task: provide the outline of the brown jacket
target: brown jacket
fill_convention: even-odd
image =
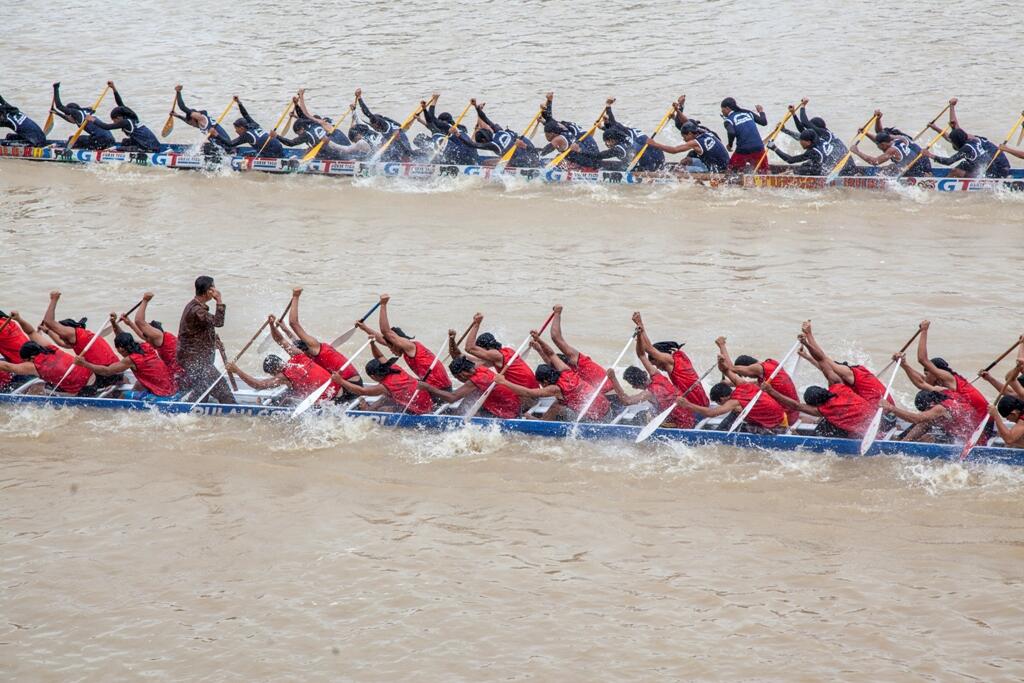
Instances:
[[[225,321],[225,304],[217,305],[214,314],[210,313],[206,304],[194,298],[185,307],[180,320],[178,335],[177,362],[187,372],[194,372],[213,365],[216,349],[217,336],[215,328],[223,326]]]

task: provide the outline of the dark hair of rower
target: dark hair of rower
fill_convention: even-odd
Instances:
[[[305,341],[300,339],[297,339],[292,342],[293,346],[294,346],[304,353],[308,353],[309,349],[309,345]]]
[[[968,140],[968,134],[962,128],[957,128],[949,133],[949,140],[955,149],[960,149]]]
[[[274,354],[270,354],[264,358],[263,365],[263,371],[268,374],[273,375],[280,373],[285,365],[285,361],[280,357]]]
[[[736,101],[734,97],[727,97],[721,101],[720,108],[725,109],[735,110],[739,108]]]
[[[375,358],[370,360],[365,367],[366,373],[372,378],[376,380],[382,379],[391,374],[396,374],[401,371],[392,367],[399,360],[396,356],[387,361],[383,362]]]
[[[162,332],[165,331],[161,322],[156,320],[151,320],[150,322],[149,320],[149,325],[153,327]]]
[[[917,410],[923,412],[940,403],[949,398],[945,393],[928,390],[921,390],[916,394],[914,402]]]
[[[475,345],[488,350],[501,350],[502,344],[496,339],[492,333],[484,333],[476,337]]]
[[[308,119],[302,117],[295,119],[292,125],[293,130],[297,133],[300,133],[308,128],[312,122]]]
[[[449,126],[454,125],[454,119],[450,112],[443,112],[436,117],[440,121],[441,121],[449,125]]]
[[[411,340],[416,338],[407,334],[399,327],[393,326],[389,329],[398,336],[405,339]]]
[[[353,142],[357,142],[368,134],[371,130],[364,124],[361,123],[351,126],[348,132],[348,136]]]
[[[249,125],[248,121],[244,118],[237,118],[233,123],[234,128],[240,135],[248,129]]]
[[[698,125],[691,120],[690,119],[680,127],[680,133],[684,136],[690,135],[695,136],[699,133],[699,129]]]
[[[815,407],[820,406],[836,396],[823,387],[817,386],[809,386],[804,393],[804,403],[810,406]]]
[[[747,355],[741,355],[736,357],[734,361],[734,365],[739,366],[750,366],[758,363],[759,361],[755,358],[751,356]]]
[[[205,295],[214,285],[214,278],[204,275],[198,277],[195,281],[195,291],[197,296]]]
[[[730,398],[734,389],[730,384],[723,382],[719,382],[712,387],[709,393],[709,398],[714,402],[720,405]]]
[[[545,386],[555,384],[561,376],[561,372],[549,365],[545,364],[539,364],[535,371],[535,378],[540,384]]]
[[[1000,415],[1005,418],[1009,418],[1015,411],[1019,417],[1024,416],[1024,401],[1014,396],[1003,396],[999,401],[997,405],[997,409]]]
[[[799,139],[802,147],[808,148],[814,145],[818,137],[814,130],[807,128],[800,132]]]
[[[137,115],[129,108],[122,106],[116,106],[111,110],[110,115],[111,120],[125,119],[129,119],[134,121],[138,121]]]
[[[464,356],[460,356],[449,363],[449,369],[451,373],[462,381],[466,381],[471,374],[475,371],[476,365],[468,358]]]
[[[623,373],[623,379],[634,388],[639,389],[643,389],[650,385],[650,379],[648,373],[636,366],[629,366]]]
[[[25,342],[20,348],[18,353],[23,360],[30,360],[37,355],[42,354],[50,355],[56,352],[52,349],[46,348],[37,343],[32,341]]]
[[[70,319],[65,319],[58,321],[61,325],[74,328],[84,329],[86,328],[87,318],[84,317],[77,321]]]
[[[940,369],[951,373],[955,375],[958,374],[951,368],[946,360],[940,357],[936,357],[929,360],[931,363]]]
[[[486,144],[492,141],[493,137],[493,133],[490,131],[485,129],[481,129],[475,132],[474,138],[477,143],[482,144]]]
[[[875,141],[878,146],[887,145],[892,143],[892,135],[884,131],[879,133],[875,137]],[[886,148],[882,148],[883,150]]]
[[[562,127],[560,123],[553,119],[549,119],[544,124],[543,129],[545,136],[550,136],[549,140],[553,137],[560,135],[562,132]]]
[[[127,332],[121,332],[114,337],[114,347],[124,355],[143,353],[143,349],[131,334]]]
[[[824,119],[820,117],[812,117],[809,121],[811,125],[819,128],[826,129],[827,127],[826,123]]]
[[[660,352],[670,354],[681,349],[684,343],[682,343],[671,341],[661,341],[653,344],[653,347]]]

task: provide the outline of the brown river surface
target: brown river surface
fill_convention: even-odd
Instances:
[[[663,445],[561,441],[470,430],[448,434],[398,433],[339,418],[289,422],[6,408],[0,410],[0,679],[24,681],[201,680],[224,681],[688,680],[1011,681],[1024,679],[1024,471],[1003,466]],[[878,369],[926,317],[932,319],[931,348],[967,376],[999,354],[1023,329],[1019,291],[1024,196],[677,188],[557,187],[171,173],[148,169],[57,167],[0,161],[0,308],[42,315],[50,288],[64,290],[59,313],[96,320],[154,290],[153,316],[175,326],[196,274],[214,274],[227,304],[226,345],[237,350],[269,312],[280,312],[293,285],[304,285],[303,317],[309,329],[330,339],[388,291],[394,321],[434,348],[479,310],[499,339],[515,344],[562,302],[567,337],[601,362],[610,363],[632,330],[628,315],[640,308],[654,337],[682,339],[701,369],[714,361],[713,338],[727,334],[733,353],[780,357],[808,316],[825,348]],[[955,94],[965,128],[999,141],[1024,103],[1024,85],[1013,65],[1024,22],[1019,2],[874,3],[639,2],[617,6],[557,1],[446,6],[421,1],[271,5],[244,0],[225,5],[145,2],[12,3],[1,10],[2,95],[42,121],[52,80],[62,80],[65,100],[91,101],[110,77],[151,128],[160,129],[176,82],[184,82],[188,101],[217,112],[236,91],[268,127],[296,87],[307,86],[314,109],[342,111],[359,85],[371,106],[399,120],[435,88],[451,110],[478,94],[495,120],[525,125],[546,89],[555,89],[557,115],[589,124],[606,96],[616,94],[618,118],[649,130],[675,95],[688,93],[687,110],[718,128],[717,102],[726,95],[764,105],[772,122],[799,96],[846,138],[879,106],[891,123],[916,132]],[[192,141],[196,133],[179,122],[171,140]],[[902,380],[896,395],[909,401],[912,387]],[[804,366],[797,384],[818,381]]]

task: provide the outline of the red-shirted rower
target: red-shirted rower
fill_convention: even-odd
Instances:
[[[731,371],[744,378],[752,379],[759,383],[768,379],[775,372],[779,365],[778,361],[771,359],[760,361],[749,355],[739,355],[732,361],[726,346],[726,337],[717,337],[715,342],[724,358],[726,367]],[[799,399],[795,385],[791,377],[785,369],[780,369],[771,381],[773,386],[783,395],[798,403]],[[794,425],[799,419],[799,410],[787,406],[786,411],[788,425]]]
[[[868,369],[861,365],[849,365],[845,363],[835,361],[826,354],[813,335],[811,323],[808,319],[802,325],[802,333],[799,338],[810,355],[805,357],[817,366],[829,380],[830,384],[834,383],[834,377],[830,376],[830,372],[860,396],[876,407],[881,400],[885,393],[885,385]],[[892,399],[888,398],[887,402],[892,403]]]
[[[360,402],[359,409],[386,412],[402,412],[408,406],[407,412],[416,415],[428,413],[433,409],[433,401],[429,392],[419,389],[417,380],[400,368],[393,367],[398,359],[394,358],[386,361],[375,358],[366,363],[365,371],[377,384],[365,386],[356,385],[343,379],[336,372],[332,376],[348,393],[362,397],[377,396],[381,399],[371,405],[364,400]]]
[[[55,309],[62,292],[55,290],[50,293],[49,304],[43,320],[43,327],[49,336],[59,345],[72,350],[78,355],[89,345],[89,349],[85,356],[86,360],[97,365],[107,366],[118,363],[119,359],[105,339],[100,338],[90,345],[94,333],[86,328],[86,318],[79,320],[65,319],[58,322],[55,318]],[[95,384],[97,390],[121,384],[124,378],[120,373],[114,375],[97,377]]]
[[[515,349],[505,346],[491,333],[478,334],[483,318],[482,314],[476,312],[468,334],[465,349],[467,353],[490,365],[496,372],[500,372],[515,354]],[[533,371],[521,356],[516,356],[509,367],[504,373],[504,378],[511,383],[528,388],[535,389],[540,387]],[[524,406],[531,405],[536,401],[525,401]]]
[[[563,306],[556,304],[553,308],[554,314],[551,324],[551,339],[560,351],[560,358],[580,375],[580,377],[593,386],[602,386],[605,392],[610,392],[612,388],[606,376],[606,370],[589,356],[581,352],[567,342],[562,332],[561,322]]]
[[[166,365],[152,346],[145,342],[139,344],[129,332],[121,332],[115,335],[114,343],[117,350],[122,356],[121,360],[113,364],[104,366],[91,363],[80,355],[75,357],[74,365],[88,369],[99,377],[106,376],[119,375],[130,369],[136,377],[137,383],[134,389],[141,389],[156,397],[171,397],[177,392],[176,383]],[[116,323],[116,314],[111,314],[111,322]]]
[[[299,300],[304,288],[299,287],[293,289],[292,300],[288,320],[291,330],[298,337],[294,344],[297,348],[305,353],[318,365],[331,373],[338,372],[340,368],[345,367],[341,375],[345,380],[357,385],[362,385],[363,381],[354,363],[348,363],[349,359],[343,354],[336,350],[330,343],[322,342],[306,331],[299,321]]]
[[[460,356],[449,363],[449,370],[463,385],[452,391],[443,390],[421,381],[418,385],[420,389],[445,402],[451,403],[484,393],[492,383],[496,373],[491,369],[475,363],[466,356]],[[510,389],[504,386],[496,385],[483,404],[477,416],[513,419],[521,417],[522,405],[519,397]]]
[[[145,292],[134,317],[134,322],[130,321],[123,315],[119,320],[130,327],[137,336],[152,346],[168,368],[176,383],[182,372],[176,358],[178,342],[175,334],[165,331],[161,322],[154,320],[147,322],[146,317],[148,304],[155,295],[151,292]]]
[[[678,404],[706,418],[728,415],[718,426],[718,430],[728,430],[743,411],[757,395],[759,387],[756,382],[744,382],[738,374],[731,369],[726,356],[718,355],[718,367],[730,383],[721,382],[713,386],[710,391],[710,398],[718,405],[705,407],[696,405],[683,396],[677,399]],[[766,393],[762,393],[738,430],[742,432],[767,433],[780,431],[785,425],[785,411],[776,399]]]
[[[828,389],[818,386],[810,386],[805,389],[803,402],[794,401],[764,381],[761,386],[767,393],[788,409],[794,409],[811,416],[822,418],[815,427],[814,436],[841,438],[859,438],[863,436],[877,409],[877,405],[872,405],[858,395],[833,373]]]
[[[693,388],[686,398],[692,403],[704,407],[709,405],[707,394],[699,383],[699,375],[694,368],[690,359],[682,350],[682,344],[672,341],[665,341],[652,343],[646,331],[643,321],[639,312],[633,312],[632,320],[638,329],[638,344],[651,362],[660,370],[667,374],[676,388],[683,392]]]
[[[25,392],[31,394],[41,394],[55,389],[65,394],[86,396],[95,394],[95,376],[88,369],[73,366],[73,357],[56,346],[50,340],[21,317],[15,310],[10,313],[11,320],[19,325],[28,339],[19,350],[19,363],[0,362],[0,371],[17,376],[36,376],[45,381],[47,385],[34,385]]]

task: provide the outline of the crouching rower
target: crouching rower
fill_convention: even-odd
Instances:
[[[81,355],[76,356],[73,361],[75,365],[87,369],[99,377],[122,376],[125,371],[131,370],[137,381],[133,389],[137,390],[141,388],[151,396],[165,398],[177,394],[176,383],[166,365],[157,352],[150,344],[145,342],[141,344],[128,332],[118,332],[114,339],[114,346],[122,358],[117,362],[107,365],[91,363]],[[111,325],[117,325],[117,315],[112,313],[110,317]],[[136,398],[147,398],[147,395]]]
[[[596,389],[543,344],[535,330],[530,345],[540,354],[545,362],[539,365],[535,372],[535,378],[540,387],[534,389],[521,386],[500,375],[495,375],[494,382],[510,389],[521,397],[535,399],[550,397],[556,400],[541,418],[545,420],[573,420],[579,417],[580,421],[591,422],[604,422],[610,419],[610,404],[603,395],[598,394],[584,413],[584,408]]]
[[[551,324],[551,339],[559,350],[559,358],[578,373],[582,379],[595,387],[602,387],[605,392],[610,392],[612,388],[606,377],[606,370],[589,356],[583,353],[569,343],[564,336],[561,323],[563,306],[559,304],[553,307],[554,315]]]
[[[170,372],[173,380],[177,383],[183,374],[177,359],[178,337],[174,334],[164,330],[162,323],[156,320],[146,321],[148,304],[154,296],[152,292],[145,292],[135,314],[134,321],[129,320],[126,316],[121,316],[118,322],[124,322],[141,339],[153,347]],[[118,331],[116,322],[113,328]]]
[[[247,144],[253,147],[253,154],[266,158],[281,158],[285,156],[284,149],[279,140],[272,139],[269,134],[249,114],[236,94],[233,98],[238,107],[241,117],[235,120],[233,125],[237,137],[226,141],[224,145],[229,151]]]
[[[477,149],[466,144],[464,140],[467,134],[467,128],[461,123],[455,126],[455,120],[449,112],[436,113],[435,103],[422,100],[424,123],[431,133],[432,153],[427,162],[475,166],[480,164],[479,155]],[[457,134],[452,134],[453,125]]]
[[[859,396],[868,402],[875,409],[885,396],[886,388],[876,375],[863,365],[853,365],[843,362],[838,362],[829,357],[814,337],[811,323],[808,319],[802,325],[802,333],[798,338],[810,355],[808,359],[829,379],[830,384],[834,384],[837,380],[848,386]],[[888,403],[892,403],[892,398],[885,397]]]
[[[46,137],[41,127],[15,106],[9,103],[0,96],[0,127],[10,128],[14,131],[6,136],[6,141],[26,143],[35,147],[42,147],[46,145]]]
[[[469,331],[465,349],[467,354],[471,355],[488,364],[499,372],[503,372],[504,379],[523,387],[535,389],[540,387],[533,371],[520,355],[516,355],[515,349],[505,346],[490,333],[477,334],[483,319],[483,314],[476,313]],[[449,346],[453,359],[462,355],[452,342],[454,341],[450,335],[449,340]],[[505,365],[509,365],[506,371]]]
[[[22,329],[7,313],[0,311],[0,360],[10,363],[20,363],[22,359],[19,352],[24,343],[30,341]],[[0,372],[0,391],[10,391],[31,379],[31,375],[14,375],[4,372]]]
[[[623,379],[640,393],[630,395],[626,394],[617,379],[614,368],[608,368],[607,376],[620,403],[624,405],[636,405],[646,401],[653,405],[658,414],[664,411],[683,394],[647,357],[638,338],[637,343],[637,357],[646,370],[633,366],[628,367],[623,373]],[[691,429],[696,425],[695,413],[678,404],[661,426],[668,428]]]
[[[786,413],[774,398],[763,393],[758,397],[758,383],[744,381],[731,369],[726,356],[720,354],[718,358],[718,368],[729,381],[716,384],[710,389],[710,399],[717,405],[701,406],[688,401],[686,397],[681,396],[676,400],[677,404],[705,418],[710,418],[727,415],[718,426],[718,430],[729,430],[739,415],[756,397],[756,401],[738,431],[757,433],[774,433],[786,427]]]
[[[918,362],[924,370],[923,376],[904,363],[903,366],[912,382],[920,389],[925,390],[946,392],[953,395],[967,406],[972,420],[978,425],[988,413],[988,402],[984,395],[964,377],[952,369],[946,360],[939,357],[929,358],[927,344],[930,321],[924,320],[919,325],[921,332],[918,340],[917,357]]]
[[[474,98],[471,102],[475,109],[478,117],[476,129],[472,138],[452,128],[452,135],[458,135],[461,142],[475,149],[494,152],[495,157],[481,159],[484,165],[495,165],[511,150],[515,148],[507,164],[511,168],[524,167],[531,168],[540,166],[540,157],[537,149],[529,139],[490,120],[484,112],[485,103],[478,103]]]
[[[615,98],[608,98],[604,114],[604,126],[605,134],[609,131],[617,131],[623,135],[630,154],[627,160],[627,166],[632,159],[649,141],[649,137],[639,129],[626,126],[616,120],[611,105],[615,102]],[[649,172],[661,169],[665,162],[665,156],[662,150],[649,144],[643,154],[637,161],[633,170],[641,172]]]
[[[0,362],[0,372],[5,372],[14,376],[35,376],[45,381],[45,386],[32,387],[25,393],[40,394],[46,391],[58,391],[64,394],[80,396],[91,396],[96,394],[95,377],[87,368],[74,366],[74,357],[60,349],[20,316],[16,311],[11,311],[10,318],[19,325],[28,339],[19,349],[20,362],[14,363],[4,361]]]
[[[306,331],[299,320],[299,299],[304,289],[300,287],[293,289],[291,305],[289,312],[288,325],[298,338],[293,345],[306,354],[318,365],[330,373],[340,372],[342,378],[354,384],[362,385],[363,381],[356,367],[345,355],[338,351],[329,343],[321,341]],[[348,398],[347,394],[343,399]]]
[[[132,109],[125,105],[112,80],[106,83],[113,93],[116,105],[110,112],[111,123],[107,124],[100,121],[92,114],[87,117],[87,121],[106,131],[122,130],[126,137],[118,144],[121,149],[134,151],[157,152],[161,151],[161,146],[155,134],[146,126],[140,123],[139,117]]]
[[[401,328],[390,325],[388,310],[389,294],[380,295],[379,320],[380,333],[361,322],[356,324],[379,343],[383,343],[396,356],[400,356],[418,379],[423,379],[429,384],[443,390],[451,390],[452,383],[443,365],[435,361],[436,357],[426,346],[407,334]]]
[[[182,114],[172,111],[171,115],[198,129],[206,135],[208,141],[224,148],[231,138],[223,127],[205,110],[192,109],[185,105],[181,92],[183,86],[179,84],[175,86],[177,108]]]
[[[563,152],[575,145],[565,158],[567,162],[581,166],[592,164],[592,158],[600,153],[599,149],[593,135],[582,138],[586,131],[574,122],[555,119],[552,112],[553,98],[553,92],[548,92],[541,108],[541,115],[543,122],[543,132],[548,144],[538,152],[542,156],[554,151]]]
[[[806,106],[809,101],[806,97],[801,101],[798,112],[792,105],[789,110],[795,113],[793,119],[797,132],[795,133],[787,128],[783,128],[783,132],[790,136],[798,139],[805,130],[811,130],[817,135],[816,144],[824,156],[824,166],[827,175],[845,158],[846,160],[842,168],[837,170],[837,174],[841,176],[855,175],[858,171],[852,159],[848,157],[848,149],[845,143],[827,127],[825,120],[820,117],[807,117]]]
[[[943,165],[952,167],[949,172],[949,177],[966,177],[973,178],[980,177],[1001,178],[1009,176],[1011,169],[1009,161],[996,144],[983,137],[968,134],[959,124],[955,109],[957,98],[952,98],[949,102],[949,126],[953,129],[943,137],[950,142],[956,152],[950,156],[940,156],[926,149],[925,156]],[[944,132],[935,124],[931,122],[930,127],[937,132]]]
[[[99,366],[107,366],[118,363],[118,359],[108,342],[102,338],[92,341],[95,333],[87,329],[85,317],[79,320],[65,319],[59,321],[55,319],[55,309],[61,293],[58,289],[50,293],[49,304],[43,319],[43,328],[51,338],[59,345],[73,350],[75,354],[81,354],[88,347],[84,355],[86,360]],[[96,388],[100,389],[120,384],[124,380],[122,373],[100,375],[96,381]]]
[[[871,156],[864,153],[859,149],[859,143],[855,143],[851,148],[852,153],[873,166],[880,166],[888,162],[890,163],[882,169],[883,173],[905,177],[920,177],[933,175],[930,160],[922,153],[923,149],[906,134],[895,128],[883,128],[881,124],[882,112],[875,110],[875,133],[865,132],[867,137],[873,141],[883,153],[877,156]]]
[[[829,378],[830,384],[827,389],[819,386],[811,386],[804,390],[803,402],[796,401],[780,392],[769,383],[763,382],[760,387],[785,408],[821,418],[814,430],[814,436],[841,438],[858,438],[863,436],[874,416],[876,408],[859,396],[832,373]]]
[[[355,92],[355,100],[360,110],[366,116],[370,129],[380,137],[380,143],[375,145],[370,141],[375,150],[394,136],[394,140],[378,161],[401,161],[412,156],[413,150],[407,136],[400,123],[393,119],[373,113],[368,107],[362,97],[362,90],[358,88]]]
[[[912,424],[910,428],[895,439],[903,441],[922,441],[942,443],[964,443],[972,436],[978,424],[971,417],[970,410],[964,402],[945,392],[921,389],[915,397],[915,405],[917,412],[907,410],[895,405],[885,405],[885,411]]]
[[[639,350],[646,354],[649,361],[656,367],[667,374],[675,387],[682,392],[690,391],[689,398],[691,403],[705,407],[709,405],[708,397],[688,356],[682,349],[683,344],[673,341],[651,342],[639,312],[633,312],[632,320],[639,330],[638,341]]]
[[[798,394],[793,380],[784,368],[779,368],[779,362],[771,358],[760,361],[750,355],[741,355],[736,357],[735,361],[730,361],[725,337],[718,337],[715,342],[718,347],[726,368],[740,377],[756,380],[759,383],[766,380],[774,375],[770,382],[781,393],[794,401],[798,401]],[[794,425],[799,418],[798,410],[792,407],[787,410],[788,425]]]
[[[454,403],[478,394],[483,394],[494,381],[496,374],[493,370],[476,364],[464,355],[450,362],[448,367],[452,375],[462,382],[461,386],[453,390],[444,390],[426,382],[419,382],[418,387],[438,399],[448,403]],[[522,403],[516,393],[507,387],[499,384],[495,386],[482,405],[478,416],[506,419],[516,419],[522,416]],[[453,329],[450,336],[454,338],[455,333]]]
[[[263,370],[270,376],[263,379],[256,378],[240,370],[235,362],[230,362],[225,366],[228,371],[235,374],[250,387],[261,390],[282,386],[289,387],[284,400],[298,403],[332,379],[332,374],[325,370],[283,336],[277,326],[275,316],[271,315],[268,319],[268,326],[273,338],[289,356],[287,361],[274,354],[267,355],[263,362]],[[333,400],[340,390],[342,385],[335,381],[330,384],[317,401],[317,405]]]
[[[369,361],[365,367],[366,374],[378,384],[367,386],[359,386],[346,380],[335,373],[331,376],[347,392],[364,398],[359,405],[359,409],[387,412],[400,412],[405,411],[417,415],[429,413],[433,408],[434,404],[429,391],[420,390],[416,379],[400,368],[394,367],[399,358],[395,357],[385,361],[375,358]],[[379,396],[379,400],[372,404],[367,403],[364,397]]]
[[[817,133],[809,128],[799,132],[798,138],[800,145],[804,151],[800,154],[790,155],[779,149],[774,142],[768,142],[766,146],[789,165],[801,164],[793,170],[794,175],[807,176],[819,176],[828,174],[832,167],[826,168],[826,154],[820,145]]]
[[[678,127],[683,139],[683,143],[675,146],[661,143],[653,139],[648,140],[649,146],[662,151],[667,154],[688,153],[677,165],[688,166],[695,160],[701,162],[710,173],[722,173],[727,170],[730,158],[725,146],[717,135],[710,131],[702,128],[694,120],[689,120]]]
[[[276,130],[269,132],[270,139],[288,147],[294,147],[305,145],[310,149],[315,147],[326,138],[328,142],[332,142],[323,126],[311,119],[301,117],[294,120],[292,127],[296,135],[293,139],[278,134]],[[320,159],[340,159],[345,157],[345,145],[332,144],[325,144],[321,146],[315,158]]]
[[[56,81],[53,85],[53,109],[54,113],[70,123],[78,127],[84,125],[84,134],[80,135],[73,145],[74,149],[83,149],[100,150],[115,146],[116,142],[112,133],[98,124],[95,120],[89,120],[89,117],[95,114],[94,109],[87,107],[83,107],[73,102],[63,104],[59,94],[60,83]]]

